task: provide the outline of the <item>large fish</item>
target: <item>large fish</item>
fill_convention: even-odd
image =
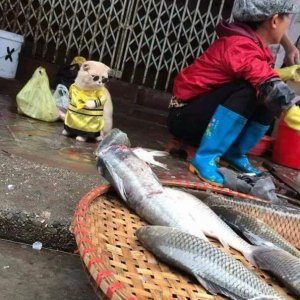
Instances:
[[[228,224],[242,233],[249,241],[258,246],[267,246],[276,247],[280,249],[284,250],[288,252],[296,257],[300,258],[300,252],[294,247],[278,233],[269,226],[260,220],[245,214],[246,213],[239,212],[230,208],[230,209],[223,206],[212,206],[213,211],[220,217]]]
[[[195,195],[210,207],[215,206],[223,206],[237,210],[260,220],[267,224],[281,235],[295,247],[300,249],[300,209],[296,207],[286,206],[266,202],[257,200],[245,200],[236,198],[232,198],[200,192],[196,192]]]
[[[222,294],[232,299],[241,300],[245,300],[254,299],[258,300],[267,299],[285,299],[254,274],[246,268],[239,262],[212,245],[210,243],[175,228],[156,226],[146,226],[138,229],[136,234],[143,246],[164,262],[168,264],[176,267],[196,277],[199,282],[206,290],[215,295]]]
[[[206,205],[194,196],[185,192],[179,190],[163,187],[151,169],[145,162],[141,160],[127,147],[118,145],[114,145],[102,150],[98,158],[98,166],[104,176],[112,185],[127,205],[132,209],[144,220],[151,224],[176,227],[196,236],[206,239],[204,235],[208,235],[217,239],[226,247],[230,246],[239,251],[253,264],[252,253],[254,247],[242,239]]]
[[[260,268],[268,271],[282,281],[285,286],[298,296],[300,297],[300,259],[283,250],[273,249],[265,249],[259,248],[254,251],[254,258]]]

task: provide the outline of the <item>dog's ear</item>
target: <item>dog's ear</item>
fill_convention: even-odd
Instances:
[[[115,72],[114,71],[114,70],[110,68],[109,67],[107,71],[108,73],[108,77],[113,77]]]
[[[111,68],[106,65],[102,63],[100,64],[102,64],[102,68],[103,72],[107,73],[108,75],[111,71]]]
[[[90,69],[90,65],[89,62],[84,62],[82,65],[82,70],[84,71],[88,71]]]

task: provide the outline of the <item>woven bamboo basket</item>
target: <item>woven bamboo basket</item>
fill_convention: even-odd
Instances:
[[[111,191],[109,184],[95,188],[83,197],[77,206],[72,224],[72,228],[81,258],[100,299],[127,300],[156,300],[169,299],[192,300],[213,300],[228,299],[221,296],[214,296],[207,293],[194,279],[159,261],[149,252],[142,247],[135,235],[136,229],[146,224],[140,218],[126,208],[117,195]],[[273,278],[249,264],[240,253],[231,249],[230,254],[259,276],[287,299],[295,299]],[[210,239],[213,244],[225,251],[217,241]],[[171,181],[165,181],[164,184],[173,185]],[[204,189],[208,186],[197,186],[197,188]],[[176,186],[182,186],[182,184],[174,182]]]

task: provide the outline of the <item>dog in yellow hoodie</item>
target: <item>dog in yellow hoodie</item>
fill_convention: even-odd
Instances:
[[[111,131],[113,123],[112,119],[113,111],[113,107],[110,94],[105,85],[108,79],[110,68],[104,64],[96,61],[87,61],[82,64],[74,83],[69,87],[69,93],[70,101],[66,115],[65,115],[63,135],[70,136],[75,136],[76,140],[84,142],[90,137],[99,141],[107,134]]]

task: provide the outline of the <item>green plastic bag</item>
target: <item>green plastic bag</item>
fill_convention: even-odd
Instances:
[[[56,105],[55,100],[50,90],[48,77],[44,68],[38,67],[31,78],[17,95],[16,100],[17,101],[18,113],[26,115],[32,118],[48,122],[53,122],[59,119],[59,113]]]

